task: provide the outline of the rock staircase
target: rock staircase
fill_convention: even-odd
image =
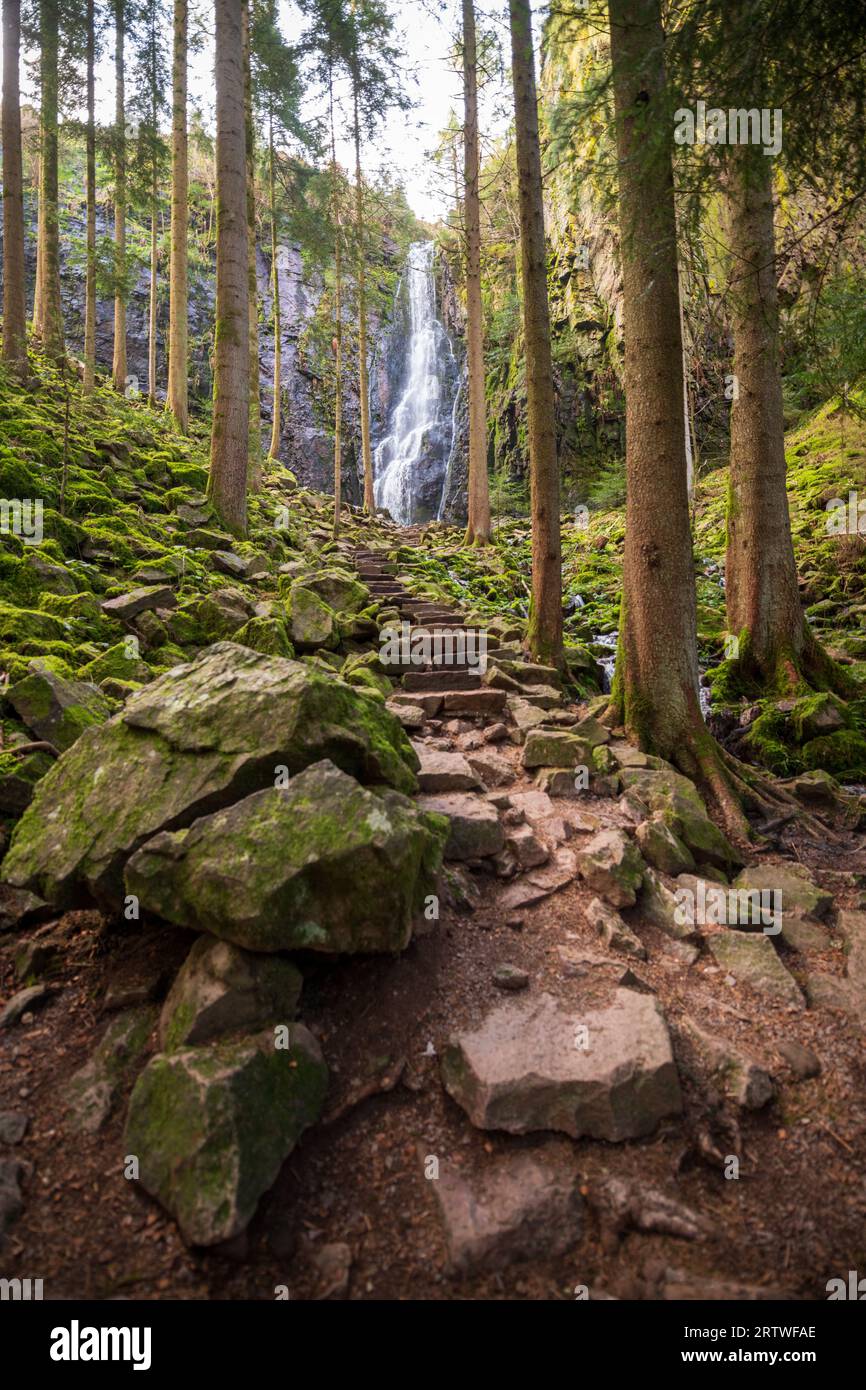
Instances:
[[[404,711],[414,710],[419,714],[403,719],[408,727],[419,727],[422,719],[442,714],[453,717],[499,718],[506,708],[506,692],[487,687],[477,661],[471,661],[463,643],[442,643],[443,650],[426,663],[410,656],[387,668],[395,675],[402,675],[402,689],[395,697],[394,704]],[[350,553],[359,576],[375,598],[398,610],[402,622],[407,623],[409,640],[419,635],[456,634],[473,631],[458,608],[420,598],[409,592],[396,577],[397,565],[375,549],[356,548]]]

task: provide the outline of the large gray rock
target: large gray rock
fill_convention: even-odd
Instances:
[[[416,756],[399,724],[384,708],[344,683],[295,662],[262,655],[228,642],[208,649],[193,663],[175,668],[130,698],[120,715],[84,735],[39,784],[33,801],[18,826],[0,874],[11,886],[27,888],[61,907],[73,904],[84,890],[112,908],[122,899],[124,865],[132,854],[159,831],[180,829],[205,814],[273,785],[279,767],[293,774],[324,757],[365,783],[387,783],[408,794],[415,789]]]
[[[666,1023],[655,998],[625,989],[617,989],[610,1005],[582,1013],[561,1007],[550,995],[504,1005],[491,1012],[477,1030],[454,1036],[442,1056],[442,1074],[445,1087],[478,1127],[522,1134],[540,1130],[558,1130],[577,1138],[586,1136],[615,1142],[650,1135],[663,1118],[681,1113],[682,1101]]]
[[[188,830],[154,836],[129,860],[126,875],[127,892],[138,897],[141,907],[179,925],[206,932],[252,951],[267,952],[306,949],[329,953],[398,951],[411,939],[413,920],[423,909],[425,896],[434,891],[448,829],[445,820],[424,814],[410,799],[388,789],[379,794],[364,788],[327,761],[300,772],[285,789],[271,788],[194,823]]]
[[[262,1195],[268,1191],[302,1134],[319,1117],[327,1087],[327,1071],[318,1043],[303,1025],[289,1025],[288,1047],[276,1047],[274,1031],[241,1040],[214,1043],[154,1057],[136,1083],[131,1097],[124,1139],[124,1152],[138,1158],[140,1184],[175,1217],[185,1240],[191,1245],[210,1246],[232,1239],[246,1228]]]
[[[465,1178],[448,1163],[432,1184],[442,1218],[451,1272],[464,1275],[501,1268],[517,1261],[553,1258],[566,1253],[580,1238],[583,1206],[576,1171],[563,1170],[530,1153],[516,1153],[499,1160],[478,1179]]]
[[[203,936],[194,945],[176,978],[161,1013],[159,1035],[161,1049],[169,1051],[186,1046],[200,1045],[241,1030],[252,1032],[260,1030],[270,1023],[285,1023],[294,1018],[303,983],[302,975],[291,962],[278,956],[266,956],[245,951],[227,942]]]
[[[833,902],[832,895],[815,884],[812,874],[805,866],[799,865],[762,863],[749,866],[741,872],[734,882],[735,888],[761,892],[774,892],[779,895],[784,915],[824,917]]]

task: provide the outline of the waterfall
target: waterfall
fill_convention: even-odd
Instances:
[[[375,500],[401,525],[435,519],[439,514],[454,435],[454,409],[459,369],[451,339],[438,315],[433,267],[434,242],[418,242],[410,247],[406,269],[397,290],[394,321],[398,324],[391,347],[390,360],[383,369],[395,404],[386,412],[383,433],[374,450]]]

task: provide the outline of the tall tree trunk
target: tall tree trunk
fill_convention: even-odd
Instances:
[[[156,162],[154,158],[151,179],[150,239],[150,280],[148,342],[148,395],[150,404],[156,407],[157,399],[157,307],[158,285],[158,182]]]
[[[243,0],[216,0],[216,101],[217,263],[213,417],[209,495],[224,525],[235,535],[245,535],[247,520],[247,478],[249,427],[249,298],[245,91],[242,34]]]
[[[274,360],[273,409],[272,429],[269,456],[274,459],[279,459],[281,431],[282,347],[281,306],[280,294],[276,205],[275,159],[273,114],[271,110],[269,124],[269,209],[271,229],[273,318]]]
[[[126,149],[124,59],[125,27],[125,0],[115,0],[115,178],[114,211],[114,269],[115,273],[113,379],[115,390],[125,392],[127,379],[126,312],[125,288],[126,268]]]
[[[86,35],[86,91],[87,113],[86,146],[86,252],[83,390],[88,394],[94,390],[96,361],[96,178],[95,93],[95,0],[87,0]]]
[[[44,351],[55,361],[63,357],[64,337],[60,289],[58,144],[59,36],[57,0],[43,0],[40,9],[40,72],[41,86],[40,125],[41,147],[40,172],[40,194],[41,252],[38,271],[38,291],[39,319],[37,329]]]
[[[19,72],[20,44],[20,0],[3,0],[3,48],[2,137],[3,159],[3,358],[20,380],[25,380],[27,369],[25,282],[25,254]]]
[[[464,134],[465,220],[465,267],[467,302],[467,342],[469,401],[468,517],[467,543],[486,544],[490,541],[491,523],[487,458],[487,419],[485,385],[484,340],[481,274],[480,175],[477,77],[477,48],[474,0],[463,0],[465,122]]]
[[[335,359],[334,517],[334,536],[339,535],[341,520],[342,484],[342,363],[343,341],[342,304],[342,239],[339,173],[336,152],[334,93],[334,72],[332,63],[329,70],[329,104],[331,148],[332,207],[335,241],[335,277],[333,350]]]
[[[698,691],[695,584],[688,501],[683,382],[683,357],[670,140],[663,136],[665,81],[659,0],[610,0],[609,7],[617,135],[624,302],[627,502],[621,627],[613,699],[618,718],[643,748],[675,761],[690,738],[703,728]]]
[[[358,299],[358,322],[359,382],[362,452],[364,480],[364,510],[369,513],[375,512],[375,506],[369,386],[368,351],[368,317],[366,283],[366,231],[363,180],[361,160],[361,133],[359,103],[359,75],[356,67],[353,76],[353,114],[355,158],[356,227],[357,251],[356,275]]]
[[[253,492],[260,491],[262,484],[260,375],[259,366],[258,321],[258,293],[256,243],[255,170],[255,131],[253,119],[250,35],[250,0],[245,0],[243,24],[245,127],[245,139],[247,182],[248,255],[248,307],[250,416],[249,447],[250,460],[249,485]]]
[[[748,680],[781,694],[797,692],[810,679],[822,687],[832,683],[844,694],[849,683],[808,630],[800,602],[787,495],[773,200],[773,164],[759,147],[744,145],[731,149],[726,181],[726,208],[732,265],[728,290],[734,343],[734,373],[739,388],[732,407],[726,571],[727,620],[729,632],[739,639],[738,667]]]
[[[186,433],[189,425],[188,386],[188,144],[187,118],[188,0],[174,0],[172,92],[172,159],[169,338],[167,407],[181,432]]]
[[[530,0],[510,0],[510,16],[521,234],[521,261],[527,393],[531,496],[533,569],[529,643],[533,658],[545,664],[562,666],[562,598],[559,470],[555,435],[554,396],[539,130]]]

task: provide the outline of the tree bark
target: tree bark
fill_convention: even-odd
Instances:
[[[480,170],[477,80],[477,45],[474,0],[463,0],[465,122],[464,131],[465,221],[465,268],[467,303],[467,339],[469,415],[468,518],[467,543],[485,545],[490,541],[491,523],[487,458],[487,419],[485,386],[484,337],[481,276]]]
[[[156,163],[154,162],[151,185],[150,236],[150,282],[148,344],[148,395],[150,404],[155,407],[157,403],[157,308],[158,282],[158,184]]]
[[[87,0],[86,71],[87,128],[86,133],[86,255],[83,372],[83,389],[87,395],[95,388],[96,351],[96,151],[95,124],[95,0]]]
[[[172,94],[172,167],[169,308],[169,349],[167,406],[180,432],[187,433],[189,423],[188,384],[188,142],[187,118],[188,8],[187,0],[174,0]]]
[[[333,350],[335,359],[335,427],[334,452],[334,536],[339,534],[341,522],[342,484],[342,369],[343,334],[342,313],[342,239],[339,176],[336,152],[334,93],[334,71],[332,63],[329,70],[329,103],[331,150],[332,203],[335,242],[335,277]]]
[[[60,277],[58,198],[58,128],[59,42],[58,9],[56,0],[43,0],[40,9],[40,76],[41,82],[40,115],[41,154],[40,163],[40,251],[38,267],[38,319],[33,324],[46,354],[54,360],[60,360],[64,352],[64,335],[61,302]]]
[[[3,0],[3,82],[2,107],[3,195],[3,358],[20,381],[26,379],[27,361],[25,283],[25,249],[19,71],[20,47],[20,0]]]
[[[113,383],[116,390],[122,393],[126,391],[127,377],[126,311],[126,149],[124,55],[125,31],[125,0],[115,0],[115,169],[114,218],[114,251],[115,287],[114,312]]]
[[[375,512],[375,505],[370,413],[368,356],[368,324],[365,253],[366,232],[361,154],[361,138],[359,104],[359,75],[356,67],[353,76],[353,93],[355,161],[357,262],[356,272],[359,330],[358,346],[359,356],[359,382],[365,512]]]
[[[243,15],[245,138],[247,181],[248,256],[248,308],[249,366],[249,447],[250,463],[248,480],[251,491],[260,492],[262,484],[260,380],[258,331],[258,293],[256,243],[255,170],[255,132],[253,119],[250,35],[250,0],[245,0]]]
[[[539,662],[560,667],[562,663],[562,599],[559,472],[555,434],[554,395],[547,276],[547,265],[536,85],[530,0],[510,0],[510,17],[521,235],[521,256],[530,467],[533,567],[529,643],[532,656]]]
[[[744,674],[782,694],[801,686],[804,669],[816,660],[830,666],[807,629],[800,601],[787,495],[773,203],[773,164],[758,147],[736,146],[730,151],[725,200],[732,262],[729,291],[734,348],[734,372],[738,390],[732,407],[726,571],[727,628],[739,641],[739,664]]]
[[[273,116],[271,111],[269,123],[269,205],[271,229],[274,357],[273,412],[272,429],[269,456],[274,459],[279,459],[281,431],[282,347],[281,309],[278,254],[279,254],[276,212],[275,156]]]
[[[704,728],[699,703],[696,633],[696,596],[688,502],[683,381],[683,357],[670,140],[663,134],[665,78],[659,0],[610,0],[609,6],[617,137],[624,304],[627,500],[622,609],[618,657],[612,699],[619,720],[642,747],[674,762]]]
[[[245,91],[242,33],[243,0],[216,0],[216,94],[217,126],[216,145],[217,261],[214,396],[209,495],[225,527],[238,536],[246,533],[249,424],[249,295]]]

